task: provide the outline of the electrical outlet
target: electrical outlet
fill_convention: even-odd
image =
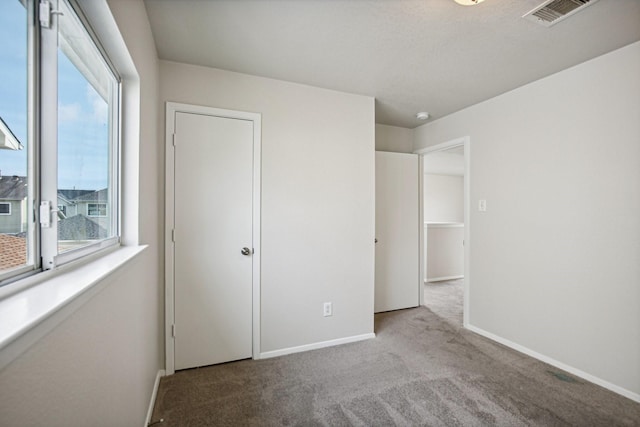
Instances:
[[[332,303],[330,302],[325,302],[323,306],[323,317],[332,316]]]

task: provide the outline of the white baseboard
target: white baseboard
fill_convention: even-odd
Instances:
[[[307,351],[317,349],[365,340],[375,338],[375,333],[366,334],[360,335],[325,341],[294,347],[260,353],[259,359],[271,358],[285,355]]]
[[[154,406],[156,399],[160,381],[161,378],[165,376],[165,370],[159,370],[156,376],[148,409],[145,422],[144,427],[146,427],[150,424]]]
[[[470,325],[464,325],[469,330],[534,358],[570,373],[576,376],[603,387],[632,400],[640,403],[640,394],[631,391],[602,379],[563,363],[518,344],[474,326]]]
[[[459,275],[455,276],[450,276],[431,278],[424,281],[426,282],[433,282],[450,280],[454,280],[464,278],[464,275]]]

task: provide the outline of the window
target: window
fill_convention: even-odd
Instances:
[[[88,204],[88,216],[96,216],[103,217],[107,215],[107,205],[102,203],[101,204],[97,204],[93,203],[95,204]]]
[[[22,274],[56,267],[119,242],[119,138],[119,108],[120,80],[75,0],[2,0],[0,4],[0,90],[1,141],[9,141],[0,145],[0,175],[0,198],[10,202],[11,221],[0,218],[0,232],[23,241],[16,248],[25,252],[22,256],[23,262],[17,270],[15,263],[3,265],[5,244],[0,255],[0,285]],[[53,13],[46,13],[46,4]],[[37,29],[31,22],[39,22]]]
[[[34,268],[32,254],[35,228],[27,213],[30,207],[32,189],[27,185],[30,179],[28,151],[31,148],[28,143],[28,104],[29,96],[28,83],[30,71],[28,61],[30,50],[28,36],[29,26],[28,11],[24,4],[17,0],[0,1],[0,199],[4,201],[0,206],[0,282],[9,275],[21,274]]]
[[[86,204],[86,210],[80,210],[74,215],[60,220],[58,228],[58,254],[89,245],[106,238],[113,238],[117,233],[116,215],[108,209],[116,187],[115,178],[112,168],[117,157],[117,146],[114,135],[117,135],[118,100],[118,80],[79,18],[65,1],[59,1],[58,6],[62,13],[58,19],[57,74],[58,111],[57,130],[57,156],[58,160],[56,198],[59,192],[74,189],[79,196],[71,200],[79,205]]]

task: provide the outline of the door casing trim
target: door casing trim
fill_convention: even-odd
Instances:
[[[464,146],[464,256],[464,273],[463,296],[463,327],[469,330],[470,318],[470,300],[471,278],[470,259],[471,261],[471,220],[470,216],[471,210],[470,187],[471,143],[470,136],[465,136],[435,145],[413,151],[413,153],[421,155],[421,171],[424,176],[424,170],[423,157],[428,154],[449,149],[460,146]],[[426,265],[425,264],[426,256],[425,245],[424,228],[422,226],[420,246],[420,270],[421,278],[425,278]],[[421,207],[424,207],[424,191],[421,189]],[[421,305],[424,305],[424,296],[421,294]]]
[[[165,292],[165,369],[167,376],[175,373],[175,339],[173,335],[173,330],[175,322],[174,301],[174,261],[173,240],[172,236],[175,222],[174,203],[175,161],[174,148],[175,116],[179,112],[253,121],[253,192],[252,233],[253,237],[252,290],[252,359],[260,359],[260,297],[261,277],[260,273],[261,243],[260,239],[261,185],[261,114],[172,102],[166,102],[165,140]]]

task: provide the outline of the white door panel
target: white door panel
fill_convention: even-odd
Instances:
[[[421,225],[419,214],[419,184],[420,176],[418,155],[399,153],[376,152],[376,229],[375,278],[375,297],[374,312],[381,312],[418,306],[420,289],[420,264],[419,244]]]
[[[174,119],[176,128],[174,208],[175,236],[174,252],[175,344],[175,370],[219,363],[252,357],[252,255],[242,255],[242,247],[252,248],[252,189],[253,121],[197,114],[177,112]]]

